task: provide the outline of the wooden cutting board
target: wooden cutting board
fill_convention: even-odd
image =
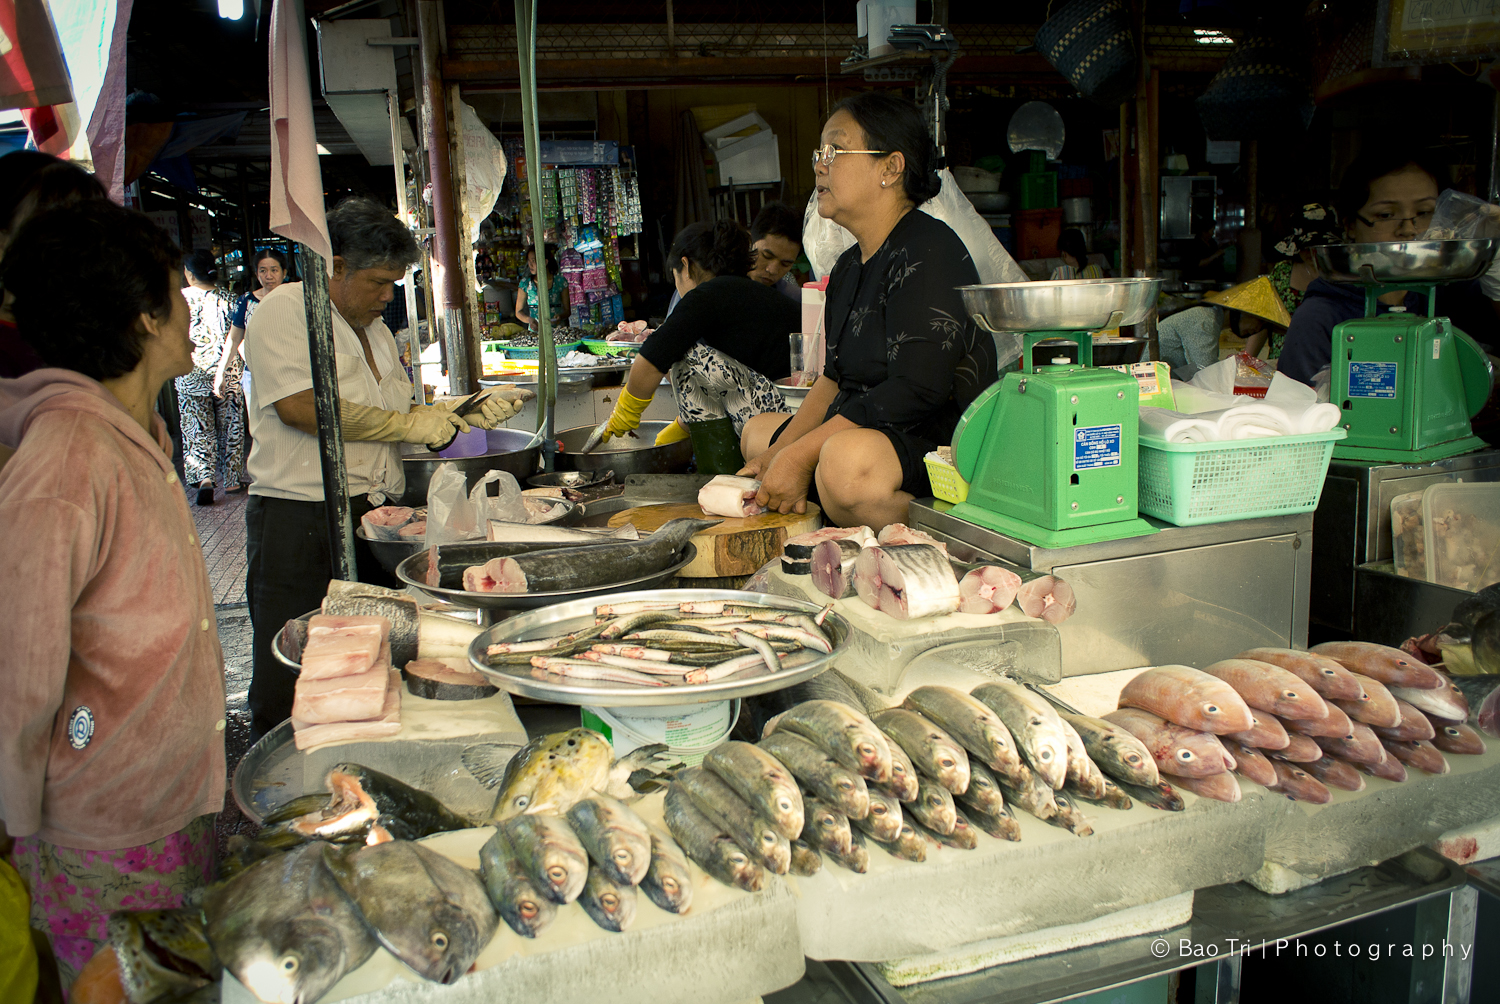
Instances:
[[[821,511],[816,504],[808,502],[806,514],[768,512],[754,517],[729,518],[691,538],[697,549],[697,557],[677,574],[686,578],[705,578],[749,575],[780,554],[784,540],[822,527]],[[652,532],[670,520],[682,518],[708,519],[699,505],[691,503],[646,505],[623,510],[611,516],[607,524],[613,528],[631,522],[642,535]]]

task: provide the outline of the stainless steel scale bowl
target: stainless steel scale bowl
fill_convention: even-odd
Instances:
[[[1489,239],[1365,243],[1321,246],[1313,248],[1315,263],[1321,275],[1329,281],[1370,285],[1407,282],[1444,283],[1472,280],[1483,274],[1489,267],[1500,247],[1500,240]]]
[[[1142,322],[1155,302],[1162,280],[1149,278],[1127,279],[1081,279],[958,286],[966,310],[983,327],[991,333],[1052,331],[1056,330],[1089,331]]]

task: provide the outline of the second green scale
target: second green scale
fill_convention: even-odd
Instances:
[[[1138,536],[1156,531],[1138,515],[1138,383],[1124,371],[1092,367],[1094,334],[1101,330],[1140,322],[1156,299],[1159,279],[1105,279],[993,284],[959,287],[967,309],[981,327],[996,335],[1019,335],[1023,348],[1020,372],[1009,373],[974,399],[960,420],[953,438],[954,465],[969,484],[968,499],[949,510],[952,516],[1041,547],[1062,548]],[[1078,344],[1078,363],[1033,364],[1032,347],[1046,339],[1064,339]]]

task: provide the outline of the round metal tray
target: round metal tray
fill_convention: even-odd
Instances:
[[[366,543],[379,564],[389,573],[395,574],[397,566],[408,557],[424,550],[428,546],[424,538],[396,540],[377,540],[366,535],[362,525],[356,525],[354,529],[355,536]],[[578,511],[578,503],[566,499],[556,498],[547,500],[554,505],[554,513],[532,525],[572,524],[575,516],[581,519],[582,513]]]
[[[1319,274],[1328,281],[1366,285],[1387,284],[1403,282],[1445,283],[1471,280],[1485,273],[1500,247],[1500,239],[1391,242],[1319,246],[1312,249]]]
[[[494,610],[531,610],[581,598],[596,597],[631,589],[648,589],[668,581],[697,556],[696,546],[690,542],[678,551],[676,559],[662,570],[620,582],[580,589],[530,593],[478,593],[456,588],[426,586],[423,579],[428,567],[427,551],[412,555],[397,566],[395,573],[403,582],[438,600],[461,607]],[[471,544],[442,545],[439,550],[440,574],[443,581],[453,581],[456,575],[461,582],[462,570],[469,566],[483,563],[491,558],[515,553],[500,543],[476,542]]]
[[[1123,315],[1114,323],[1125,325],[1140,323],[1155,303],[1162,280],[1149,278],[1124,278],[1120,279],[1080,279],[973,285],[958,287],[966,310],[983,329],[992,333],[1061,330],[1099,330],[1111,324],[1115,311]]]
[[[296,645],[299,657],[301,648],[306,643],[308,623],[311,617],[321,613],[321,608],[316,608],[291,620],[273,636],[271,647],[274,658],[292,671],[293,675],[300,675],[301,669],[300,658],[295,658],[288,653],[286,646],[290,644]],[[435,611],[464,620],[471,624],[475,623],[476,615],[473,608],[460,608],[447,605],[446,609],[432,605],[421,608],[425,611],[430,612]],[[299,634],[298,639],[287,639],[287,632],[294,623]]]
[[[614,470],[603,470],[601,471],[557,471],[532,475],[527,480],[527,484],[533,487],[556,487],[580,489],[614,481]]]
[[[720,680],[708,683],[663,687],[645,687],[603,682],[534,679],[526,667],[491,666],[485,659],[488,646],[497,642],[521,641],[565,633],[593,625],[598,597],[568,601],[513,617],[480,633],[470,645],[470,663],[506,692],[555,703],[612,707],[688,705],[746,697],[783,689],[822,673],[838,658],[852,630],[846,620],[831,610],[821,626],[833,641],[833,651],[794,669],[773,674]],[[718,589],[673,589],[609,593],[610,602],[723,600],[815,615],[823,608],[811,602],[783,596]]]

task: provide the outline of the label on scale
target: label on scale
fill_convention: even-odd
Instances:
[[[1115,424],[1106,426],[1082,427],[1075,429],[1075,458],[1073,467],[1074,471],[1097,469],[1121,465],[1122,425]]]
[[[1394,362],[1349,362],[1348,367],[1348,397],[1353,398],[1378,399],[1394,399],[1397,395],[1397,372],[1398,364]]]

